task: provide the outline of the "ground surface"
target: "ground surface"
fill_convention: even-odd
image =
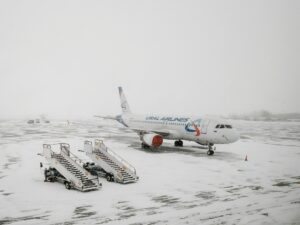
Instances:
[[[241,133],[241,140],[234,144],[217,146],[217,151],[213,157],[206,156],[206,150],[195,143],[185,143],[184,147],[174,147],[171,142],[166,142],[158,151],[141,150],[138,137],[130,131],[115,123],[110,123],[99,120],[73,121],[69,124],[63,121],[53,121],[49,124],[29,125],[24,121],[0,121],[0,224],[168,224],[300,224],[300,123],[264,122],[250,122],[236,121],[235,125]],[[140,179],[138,183],[126,185],[105,182],[104,178],[100,180],[103,185],[101,190],[84,193],[73,190],[69,191],[60,183],[43,183],[43,172],[39,167],[39,163],[45,160],[36,154],[42,152],[42,143],[66,142],[70,144],[72,152],[85,159],[85,154],[77,150],[83,149],[83,140],[91,140],[101,137],[109,147],[135,166]],[[243,161],[247,154],[248,162]]]

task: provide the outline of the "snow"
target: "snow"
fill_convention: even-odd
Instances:
[[[30,125],[23,121],[0,121],[0,224],[55,224],[59,223],[82,224],[227,224],[300,224],[300,218],[300,137],[300,123],[266,122],[252,122],[236,121],[235,125],[241,133],[241,140],[231,145],[219,145],[213,158],[205,154],[207,150],[195,143],[184,142],[184,147],[174,147],[172,142],[166,141],[160,149],[155,151],[141,149],[138,136],[130,131],[115,123],[98,120],[88,120],[84,121],[73,121],[68,125],[66,121],[53,121],[49,124],[40,124]],[[88,159],[83,152],[77,151],[83,148],[84,139],[93,141],[96,138],[104,139],[105,144],[124,158],[135,167],[140,178],[137,183],[123,185],[100,179],[103,186],[100,190],[84,193],[74,190],[66,190],[63,184],[43,182],[43,171],[38,164],[46,161],[38,153],[42,153],[42,143],[50,143],[65,142],[71,144],[71,152],[84,159]],[[244,161],[246,154],[249,161]]]

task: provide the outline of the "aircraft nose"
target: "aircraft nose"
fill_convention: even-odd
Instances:
[[[232,142],[235,142],[239,140],[240,139],[240,135],[239,134],[236,130],[232,130],[232,132],[230,136],[232,136],[230,138]]]
[[[230,130],[230,131],[228,130],[225,135],[223,135],[227,142],[228,143],[232,143],[237,141],[237,139],[238,141],[240,137],[237,131],[235,130]]]

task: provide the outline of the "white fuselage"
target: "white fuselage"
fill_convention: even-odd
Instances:
[[[230,125],[228,123],[213,119],[200,117],[176,116],[169,116],[147,115],[140,115],[129,113],[123,113],[120,117],[121,121],[120,122],[129,128],[135,130],[140,130],[152,132],[166,135],[162,135],[164,139],[177,140],[183,140],[194,141],[198,143],[203,145],[214,144],[225,144],[232,143],[238,140],[239,136],[235,129]]]

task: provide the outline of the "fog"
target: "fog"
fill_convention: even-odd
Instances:
[[[21,1],[1,0],[0,8],[0,118],[24,118],[44,113],[52,117],[88,117],[96,114],[100,115],[119,114],[120,110],[117,87],[122,85],[132,110],[138,113],[156,113],[189,114],[194,115],[240,113],[264,109],[274,112],[300,112],[300,63],[300,24],[300,1],[162,1]]]

